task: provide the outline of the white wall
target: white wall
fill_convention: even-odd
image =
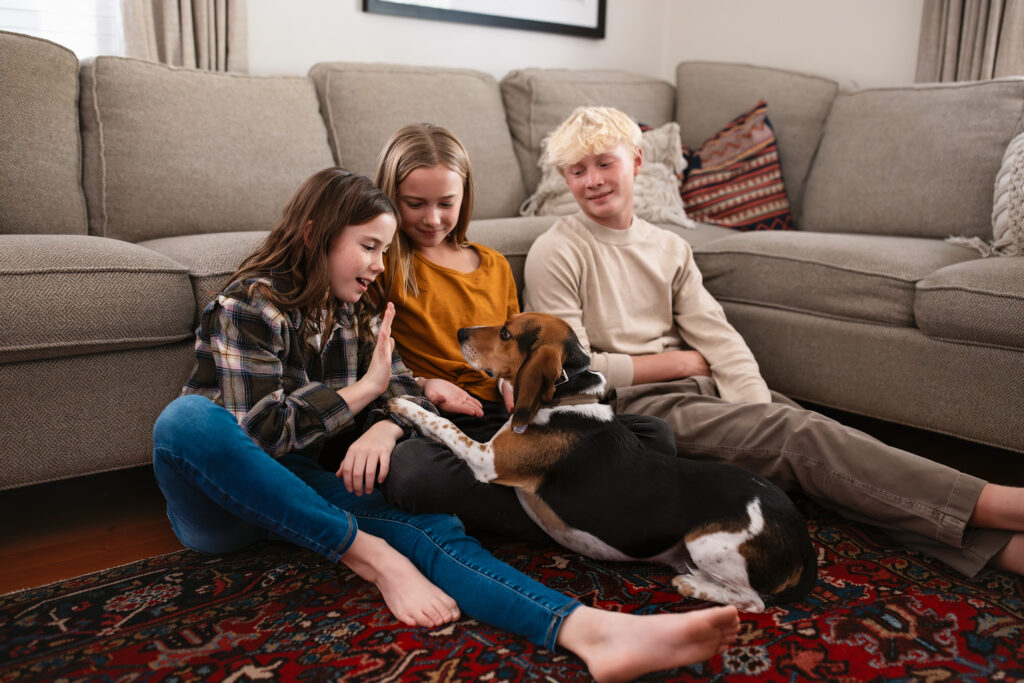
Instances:
[[[674,65],[683,60],[712,60],[747,63],[809,72],[830,77],[845,84],[856,84],[862,87],[910,83],[914,81],[923,0],[669,0],[667,26],[672,26],[672,34],[666,38],[662,65],[669,70],[660,76],[674,81]]]
[[[290,73],[303,74],[318,61],[376,61],[471,68],[486,71],[499,79],[512,69],[529,67],[614,68],[644,73],[674,82],[674,67],[679,61],[697,59],[749,63],[805,71],[864,86],[910,83],[914,78],[922,0],[607,0],[607,31],[605,40],[365,13],[360,0],[249,0],[250,72],[256,74]]]
[[[531,67],[614,68],[657,75],[661,70],[661,36],[669,0],[608,0],[605,40],[555,34],[367,13],[362,11],[362,0],[249,0],[250,74],[288,73],[305,74],[313,64],[322,61],[388,62],[471,68],[485,71],[499,79],[513,69]]]

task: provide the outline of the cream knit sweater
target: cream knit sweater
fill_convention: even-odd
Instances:
[[[746,343],[728,322],[720,305],[704,287],[688,242],[635,216],[630,228],[623,230],[607,229],[580,213],[560,219],[533,243],[525,263],[524,309],[556,314],[570,324],[592,356],[592,368],[604,374],[610,387],[629,386],[633,380],[632,356],[652,354],[689,347],[699,351],[708,362],[722,398],[734,402],[771,402],[770,392]]]

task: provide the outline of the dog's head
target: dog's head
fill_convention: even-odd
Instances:
[[[552,401],[558,386],[588,370],[590,359],[570,326],[564,320],[552,315],[532,312],[513,315],[500,326],[462,328],[457,332],[462,354],[470,365],[491,377],[504,379],[513,385],[515,400],[512,422],[514,431],[521,433],[536,415],[541,406]]]

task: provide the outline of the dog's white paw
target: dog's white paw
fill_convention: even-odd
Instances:
[[[386,405],[389,412],[393,414],[405,417],[410,417],[418,406],[407,399],[400,397],[396,397],[388,400]]]
[[[765,609],[765,605],[762,599],[753,589],[734,586],[728,586],[712,581],[698,573],[696,574],[681,574],[676,576],[671,580],[671,584],[681,596],[723,604],[735,605],[740,610],[753,613],[762,613]]]

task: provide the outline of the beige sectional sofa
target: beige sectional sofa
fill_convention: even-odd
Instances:
[[[0,32],[4,82],[0,110],[0,378],[5,408],[0,416],[0,489],[146,464],[150,459],[150,429],[161,408],[176,396],[192,365],[192,333],[198,313],[273,224],[294,188],[308,175],[335,162],[369,175],[384,138],[406,122],[430,121],[449,126],[464,140],[473,159],[478,198],[469,238],[502,250],[519,278],[530,242],[555,219],[517,216],[517,209],[537,185],[540,138],[575,106],[591,102],[617,106],[652,126],[678,121],[685,144],[694,147],[761,98],[768,101],[797,232],[736,233],[710,224],[676,231],[693,244],[707,284],[750,344],[771,387],[797,398],[1024,453],[1024,258],[981,258],[976,251],[942,241],[948,235],[991,237],[992,185],[1008,141],[1023,129],[1024,80],[847,91],[829,79],[751,66],[709,63],[680,63],[675,84],[625,72],[523,69],[499,81],[478,71],[378,64],[322,63],[307,76],[253,77],[182,70],[125,58],[99,57],[81,64],[70,51],[47,41]]]

